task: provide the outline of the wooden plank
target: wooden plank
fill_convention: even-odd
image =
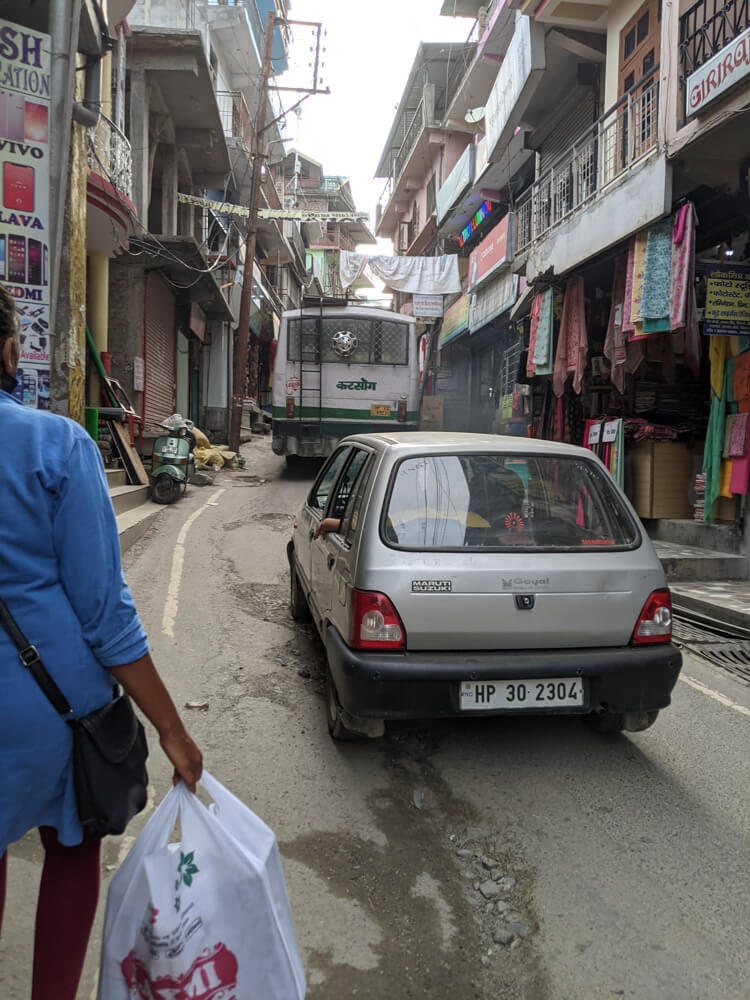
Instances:
[[[130,444],[129,433],[125,424],[114,421],[108,421],[113,440],[128,473],[129,478],[133,484],[148,485],[149,477],[135,448]]]

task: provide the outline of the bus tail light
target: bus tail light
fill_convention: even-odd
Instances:
[[[295,399],[292,395],[286,398],[286,417],[291,420],[294,416],[295,410]]]
[[[361,591],[353,588],[351,593],[349,647],[358,649],[404,650],[406,646],[406,636],[404,627],[398,614],[390,600],[386,595],[375,592]]]

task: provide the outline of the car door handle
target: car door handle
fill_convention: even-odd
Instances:
[[[333,554],[329,554],[327,558],[327,565],[329,569],[329,570],[333,568],[335,562],[335,558]]]

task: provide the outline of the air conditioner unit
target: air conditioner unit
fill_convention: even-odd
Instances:
[[[408,223],[399,223],[398,246],[398,251],[407,251],[409,244],[409,227]]]

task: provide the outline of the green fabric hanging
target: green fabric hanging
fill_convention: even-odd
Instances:
[[[703,517],[704,522],[712,523],[714,519],[714,505],[719,496],[722,458],[728,395],[728,366],[725,366],[722,385],[722,393],[720,397],[712,395],[711,406],[703,459],[703,471],[705,475],[705,496]]]

